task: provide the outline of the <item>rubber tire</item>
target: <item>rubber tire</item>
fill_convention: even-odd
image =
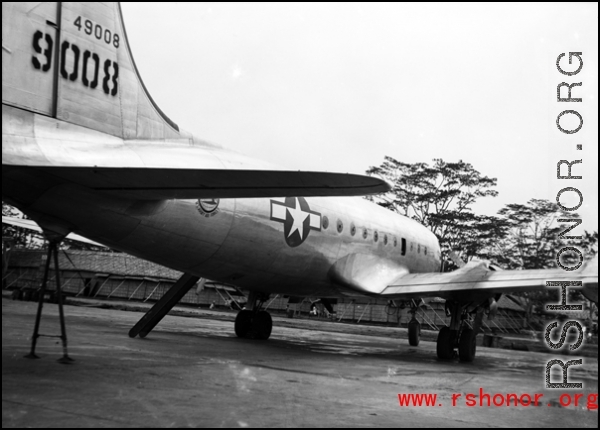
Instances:
[[[238,338],[246,338],[250,332],[252,328],[253,316],[253,312],[248,310],[243,310],[237,313],[235,323],[235,332]]]
[[[454,349],[453,340],[451,335],[451,331],[449,327],[445,326],[439,331],[437,340],[436,349],[438,358],[444,360],[449,360],[453,358],[454,354]]]
[[[421,324],[415,319],[413,319],[409,322],[408,327],[408,333],[409,345],[412,346],[418,346],[420,342],[421,326]]]
[[[462,331],[459,343],[459,358],[461,362],[471,362],[475,359],[476,351],[476,334],[474,330],[470,328],[466,328]]]
[[[254,317],[252,322],[252,326],[253,338],[261,340],[266,340],[270,337],[272,330],[273,324],[271,315],[265,311],[259,311]]]

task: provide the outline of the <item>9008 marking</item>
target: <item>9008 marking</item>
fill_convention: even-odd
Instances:
[[[45,72],[50,70],[52,62],[53,40],[51,36],[47,34],[45,34],[38,30],[34,33],[33,38],[33,47],[35,52],[39,54],[43,53],[44,59],[43,65],[36,56],[32,56],[32,62],[35,69],[40,69]],[[46,48],[44,49],[40,46],[40,42],[43,36],[46,44]]]
[[[86,49],[81,56],[81,50],[77,45],[64,40],[60,47],[60,74],[62,78],[73,82],[78,80],[80,76],[79,72],[80,64],[82,65],[81,81],[85,87],[94,89],[98,86],[101,61],[99,55]],[[32,57],[32,63],[35,69],[47,72],[51,69],[52,63],[52,56],[54,49],[53,37],[38,30],[33,34],[33,48],[35,53]],[[102,88],[105,94],[113,96],[117,96],[118,90],[119,66],[117,62],[107,59],[101,64],[103,64]],[[68,56],[73,58],[72,62],[67,61]],[[93,76],[91,82],[88,74]],[[42,39],[46,46],[42,47]],[[37,54],[43,55],[39,59]],[[68,71],[68,65],[72,66]]]

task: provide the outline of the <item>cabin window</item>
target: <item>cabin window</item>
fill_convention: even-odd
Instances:
[[[384,236],[384,245],[387,245],[388,243],[388,237],[386,233]]]
[[[406,253],[406,240],[407,239],[403,238],[401,240],[401,255],[405,255]]]
[[[363,238],[366,239],[368,238],[368,233],[367,229],[364,229],[363,232]]]
[[[354,224],[351,224],[351,229],[350,231],[352,236],[355,236],[356,232],[356,228]]]
[[[421,251],[421,247],[419,243],[417,247],[417,252],[420,253]]]
[[[397,239],[398,238],[394,237],[394,247],[397,247]]]
[[[329,225],[329,221],[327,216],[324,216],[322,220],[322,223],[323,229],[327,229]]]
[[[378,234],[378,233],[376,230],[374,233],[374,241],[377,242],[379,237]]]
[[[428,251],[427,247],[424,247],[424,254],[427,255]]]
[[[343,231],[343,222],[340,220],[338,220],[337,223],[337,229],[338,233],[342,233]]]

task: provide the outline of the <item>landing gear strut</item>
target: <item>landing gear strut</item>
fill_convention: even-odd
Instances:
[[[476,354],[476,337],[482,322],[483,312],[478,310],[471,328],[469,313],[466,306],[459,303],[446,302],[451,316],[451,320],[450,327],[445,326],[439,331],[436,350],[438,358],[445,360],[453,359],[456,355],[456,349],[458,349],[458,358],[463,362],[472,362]]]
[[[420,342],[421,329],[421,325],[416,318],[416,313],[418,309],[413,299],[412,306],[410,312],[412,315],[412,317],[408,324],[408,330],[409,346],[418,346]]]
[[[249,296],[247,305],[248,309],[242,310],[238,313],[235,322],[235,332],[238,337],[243,338],[266,340],[270,337],[272,330],[273,322],[270,314],[262,309],[262,307],[269,297],[269,295],[259,293],[251,292]]]

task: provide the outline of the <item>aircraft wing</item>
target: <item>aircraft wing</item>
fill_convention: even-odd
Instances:
[[[44,233],[41,227],[37,225],[34,221],[30,220],[2,216],[2,223],[16,227],[22,228],[40,233]],[[80,242],[100,247],[106,247],[103,245],[98,243],[77,234],[72,233],[65,237],[66,239]]]
[[[523,292],[542,289],[546,287],[546,281],[581,281],[583,285],[583,294],[589,299],[598,303],[598,256],[593,260],[589,262],[576,271],[570,272],[558,269],[530,270],[514,270],[498,271],[490,270],[488,262],[482,261],[474,261],[453,272],[445,273],[410,274],[404,275],[383,291],[380,295],[392,299],[406,299],[428,297],[439,297],[464,301],[493,296],[500,293]]]
[[[134,167],[74,167],[40,166],[32,167],[3,165],[3,170],[16,170],[31,169],[48,176],[96,190],[119,196],[140,199],[188,199],[211,198],[255,198],[301,196],[305,197],[330,196],[352,196],[388,192],[391,186],[381,179],[361,175],[319,172],[263,170],[197,169],[154,168]]]

